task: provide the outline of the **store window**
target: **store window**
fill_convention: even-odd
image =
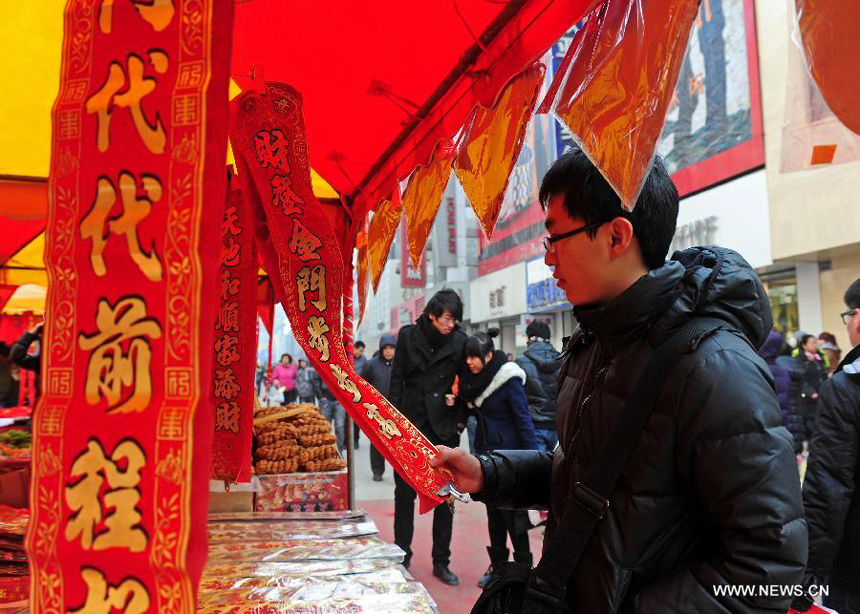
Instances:
[[[786,271],[780,271],[761,275],[762,280],[771,305],[773,320],[773,329],[782,334],[785,339],[799,329],[799,318],[796,277],[793,269]]]

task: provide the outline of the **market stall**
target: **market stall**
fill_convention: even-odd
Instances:
[[[271,283],[271,296],[283,305],[297,340],[325,382],[374,445],[419,494],[422,512],[451,503],[458,493],[449,473],[429,467],[435,447],[355,371],[351,364],[353,283],[357,280],[359,313],[377,285],[402,216],[411,259],[418,262],[452,172],[462,185],[487,236],[491,235],[530,115],[552,111],[571,130],[626,205],[632,207],[651,161],[698,4],[690,0],[665,2],[525,0],[428,4],[334,2],[323,11],[318,4],[189,0],[116,3],[104,0],[71,0],[66,4],[59,89],[53,105],[46,221],[25,224],[1,265],[44,236],[44,272],[31,265],[7,266],[4,275],[45,276],[47,291],[42,397],[34,417],[28,553],[31,611],[195,611],[249,610],[259,601],[285,612],[313,601],[358,611],[434,611],[432,600],[398,565],[400,552],[380,540],[362,514],[344,509],[343,460],[313,407],[254,408],[252,382],[261,263]],[[207,517],[211,478],[244,483],[252,477],[264,484],[253,516]],[[540,57],[569,27],[584,20],[553,82],[546,87]],[[336,190],[334,198],[320,199],[311,166]],[[240,92],[228,106],[231,76]],[[324,53],[335,59],[326,73],[320,67]],[[225,169],[229,136],[235,162]],[[20,548],[9,548],[20,573]]]

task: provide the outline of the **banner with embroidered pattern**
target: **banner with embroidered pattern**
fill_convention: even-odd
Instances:
[[[34,612],[195,612],[197,586],[206,556],[206,521],[213,422],[210,406],[215,279],[226,179],[227,100],[232,33],[232,0],[157,0],[151,1],[69,0],[66,6],[59,92],[53,108],[53,137],[45,258],[49,280],[42,361],[43,396],[33,417],[31,520],[26,542],[31,574],[30,610]]]
[[[230,175],[230,188],[226,199],[221,232],[221,246],[216,291],[213,298],[217,305],[213,342],[214,373],[211,397],[214,414],[214,433],[211,478],[236,482],[250,481],[252,427],[254,408],[254,382],[257,342],[257,310],[258,254],[249,217],[246,211],[237,176]]]
[[[264,93],[249,90],[232,103],[235,117],[231,138],[246,198],[255,214],[256,231],[264,264],[272,276],[277,297],[284,307],[296,339],[309,358],[318,373],[372,443],[418,493],[422,513],[431,510],[448,496],[452,480],[449,473],[431,468],[428,461],[436,455],[436,447],[375,389],[356,374],[344,348],[342,326],[342,306],[345,268],[335,230],[312,192],[301,95],[289,85],[267,82]]]

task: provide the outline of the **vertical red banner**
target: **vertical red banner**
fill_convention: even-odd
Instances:
[[[253,216],[263,262],[272,279],[276,296],[284,307],[296,339],[319,374],[356,423],[392,465],[419,494],[421,511],[425,512],[447,499],[452,478],[449,472],[431,468],[428,461],[437,454],[434,445],[376,390],[356,374],[344,347],[343,308],[351,309],[351,302],[344,294],[344,278],[351,284],[351,268],[344,265],[343,246],[337,239],[342,227],[334,227],[311,189],[307,141],[304,126],[302,98],[291,86],[266,82],[266,93],[247,92],[234,102],[236,119],[231,131],[231,138],[246,198]]]
[[[226,179],[227,92],[233,4],[230,0],[157,0],[151,1],[69,0],[66,8],[59,94],[53,109],[53,140],[45,257],[49,278],[42,378],[44,393],[34,419],[30,526],[26,542],[32,576],[30,608],[35,612],[194,612],[196,588],[206,556],[205,523],[213,423],[210,407],[215,279]]]
[[[257,340],[256,316],[257,312],[257,282],[258,256],[250,219],[246,211],[237,177],[231,175],[230,188],[225,206],[221,237],[221,248],[215,298],[218,307],[214,327],[214,374],[212,390],[212,401],[214,409],[214,438],[212,450],[212,478],[237,482],[250,480],[251,442],[254,402],[254,382]]]

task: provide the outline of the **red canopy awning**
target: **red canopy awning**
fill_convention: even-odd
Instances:
[[[418,165],[427,163],[437,142],[453,136],[478,102],[489,107],[505,83],[544,53],[573,24],[594,4],[593,0],[457,0],[438,2],[403,2],[399,0],[379,0],[375,2],[283,2],[279,0],[254,0],[236,4],[233,62],[233,77],[244,89],[249,87],[252,71],[268,80],[290,83],[303,94],[311,164],[339,193],[355,198],[358,215],[372,208]]]

